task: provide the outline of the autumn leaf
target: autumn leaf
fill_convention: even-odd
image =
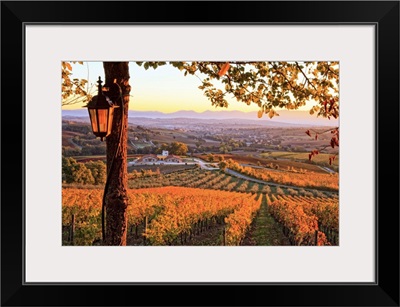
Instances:
[[[270,119],[274,117],[275,113],[275,111],[274,110],[270,110],[268,114],[268,115]]]
[[[327,103],[329,102],[325,101],[323,103],[325,111],[326,114],[327,112]]]
[[[263,111],[261,110],[259,110],[257,115],[259,119],[260,118],[263,116]]]
[[[334,138],[334,142],[336,146],[339,146],[339,142],[337,138]]]
[[[333,111],[332,110],[334,105],[334,101],[332,99],[330,103],[329,112]]]
[[[229,62],[226,62],[221,68],[219,72],[218,73],[218,74],[220,77],[224,75],[228,70],[230,66]]]
[[[310,131],[308,129],[305,133],[311,137]]]

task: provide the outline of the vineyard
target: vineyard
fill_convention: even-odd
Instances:
[[[314,197],[305,197],[273,195],[267,196],[269,205],[269,210],[271,214],[283,227],[283,231],[288,238],[292,245],[315,245],[316,240],[318,245],[338,245],[339,223],[339,209],[337,199],[322,198]]]
[[[305,188],[320,189],[335,191],[338,191],[339,185],[338,174],[324,174],[311,172],[301,173],[294,173],[280,172],[264,169],[257,169],[250,167],[244,167],[240,165],[236,162],[232,160],[226,160],[226,167],[233,170],[245,175],[249,176],[253,178],[284,185],[291,185]]]
[[[159,174],[152,176],[143,177],[138,180],[129,180],[129,188],[134,189],[158,187],[177,186],[195,188],[219,190],[234,192],[251,193],[275,193],[280,194],[284,193],[292,195],[311,196],[319,196],[321,197],[328,196],[319,190],[308,191],[302,188],[295,189],[287,188],[276,188],[265,184],[257,183],[235,177],[221,171],[212,171],[196,169],[166,174]]]
[[[128,189],[129,204],[127,214],[128,226],[127,245],[245,245],[244,240],[262,213],[272,216],[274,231],[287,238],[291,245],[338,245],[339,228],[338,223],[338,198],[333,198],[298,195],[273,194],[269,192],[257,192],[261,189],[257,184],[257,191],[247,192],[248,181],[238,181],[235,185],[244,192],[216,190],[188,187],[168,187],[133,189]],[[103,191],[99,189],[84,189],[62,188],[62,211],[63,245],[98,245],[101,240],[101,207]],[[204,186],[221,184],[221,187],[228,187],[230,178],[222,177],[223,173],[205,173],[200,180]],[[194,183],[183,176],[183,172],[181,179],[189,186]],[[176,173],[174,179],[178,181]]]

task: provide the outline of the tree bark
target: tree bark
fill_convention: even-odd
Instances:
[[[131,88],[129,84],[129,62],[104,62],[103,65],[105,73],[105,87],[109,89],[105,94],[111,98],[113,102],[120,107],[114,109],[114,115],[112,133],[106,138],[107,148],[107,171],[109,175],[109,179],[108,188],[106,192],[105,211],[106,230],[105,235],[105,245],[115,246],[126,245],[127,229],[127,208],[128,204],[127,187],[127,138],[128,118],[129,96]]]

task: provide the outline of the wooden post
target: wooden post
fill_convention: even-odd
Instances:
[[[315,246],[318,246],[318,230],[316,230],[315,233]]]
[[[146,215],[144,218],[143,225],[144,223],[143,240],[143,244],[146,245],[146,238],[145,234],[147,231],[148,219]]]
[[[76,215],[72,214],[71,219],[70,234],[70,240],[72,245],[74,245],[74,240],[75,224],[75,216]]]

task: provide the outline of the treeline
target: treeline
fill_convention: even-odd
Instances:
[[[73,158],[69,157],[62,157],[62,182],[69,184],[81,184],[100,185],[106,183],[106,164],[102,161],[92,161],[84,163],[78,162]]]

